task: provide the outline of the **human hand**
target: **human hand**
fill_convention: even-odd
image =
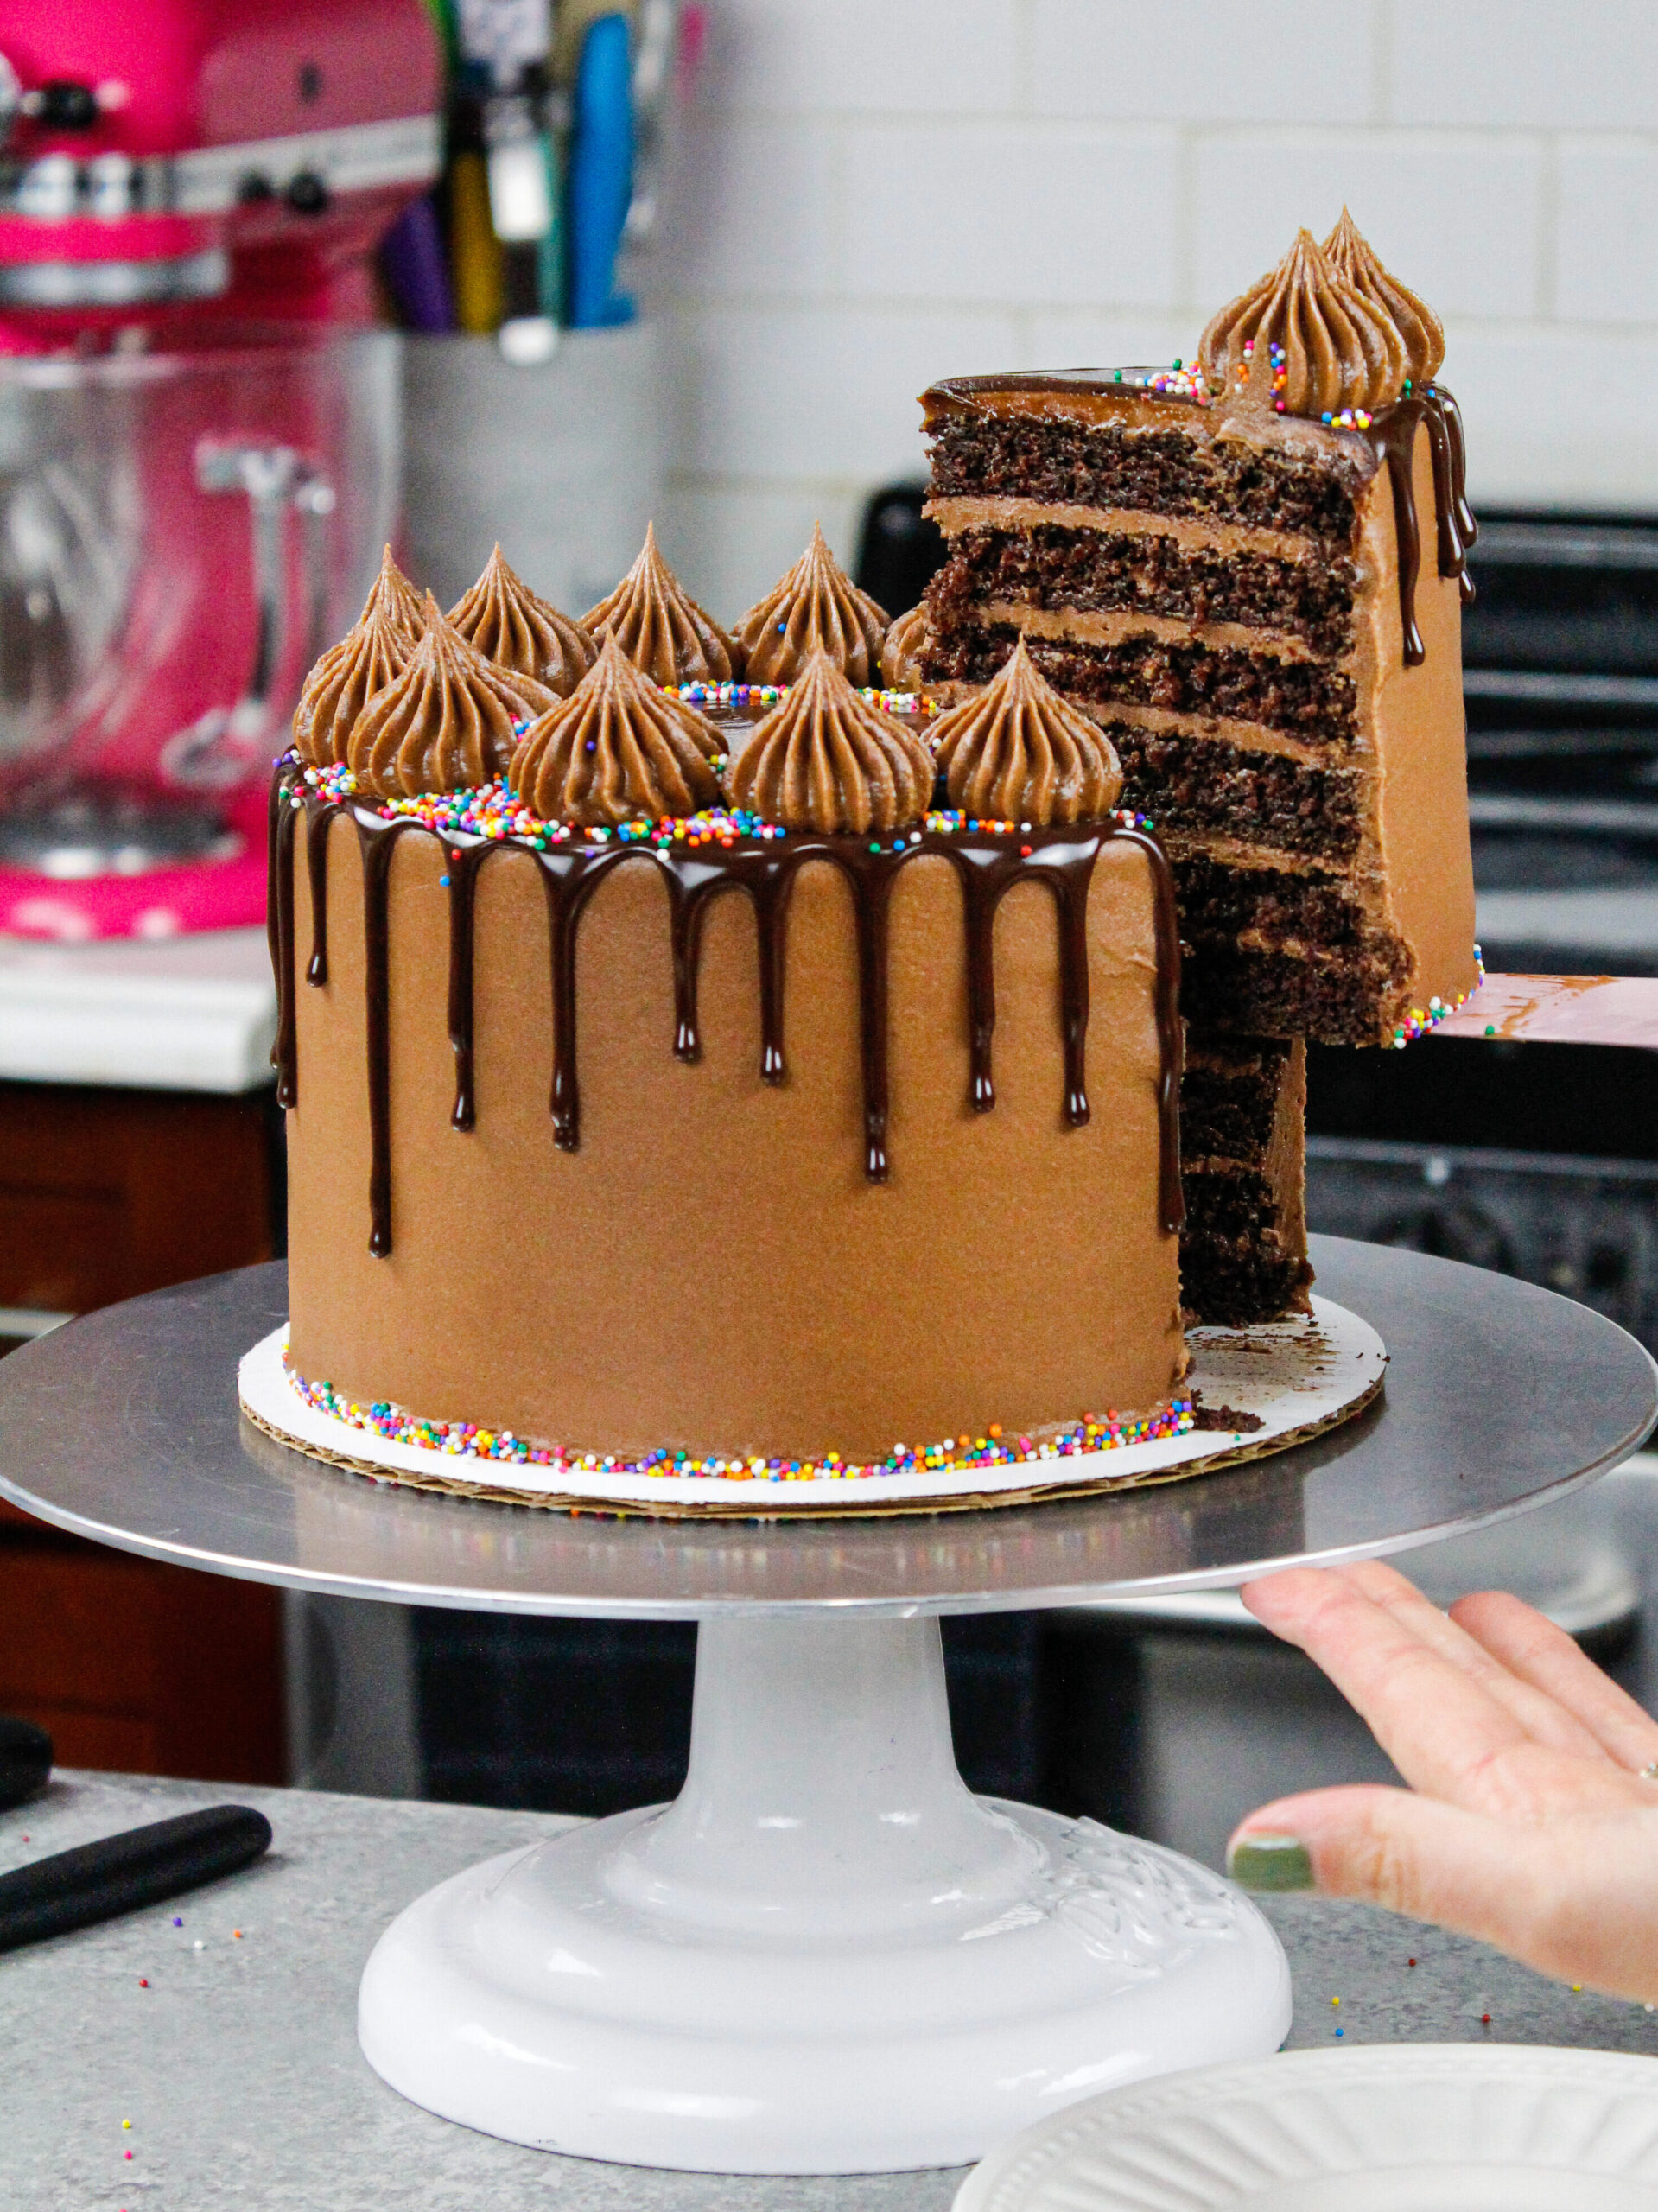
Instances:
[[[1545,1618],[1514,1597],[1493,1592],[1461,1599],[1445,1615],[1390,1567],[1374,1562],[1337,1570],[1293,1569],[1246,1585],[1242,1601],[1262,1624],[1311,1656],[1364,1719],[1411,1789],[1350,1785],[1304,1793],[1263,1806],[1242,1822],[1229,1845],[1228,1869],[1245,1887],[1308,1890],[1372,1903],[1485,1940],[1547,1974],[1614,1994],[1658,2003],[1658,1783],[1642,1771],[1658,1761],[1658,1724]]]

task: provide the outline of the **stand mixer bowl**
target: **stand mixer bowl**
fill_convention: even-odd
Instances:
[[[255,857],[266,771],[281,750],[304,673],[324,644],[353,620],[396,521],[402,456],[397,341],[393,333],[241,332],[197,351],[0,359],[0,928],[58,935],[111,934],[125,928],[111,880]],[[47,901],[24,896],[31,883],[54,889]]]

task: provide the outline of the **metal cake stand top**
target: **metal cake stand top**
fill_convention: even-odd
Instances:
[[[863,1614],[1020,1609],[1232,1585],[1272,1566],[1373,1556],[1467,1530],[1549,1500],[1617,1465],[1641,1445],[1658,1415],[1658,1368],[1635,1339],[1592,1311],[1528,1284],[1447,1262],[1344,1240],[1312,1239],[1319,1289],[1376,1326],[1392,1354],[1383,1398],[1346,1426],[1270,1458],[1181,1481],[1083,1500],[948,1514],[774,1523],[618,1519],[493,1504],[365,1481],[275,1444],[240,1416],[235,1382],[238,1357],[286,1315],[285,1267],[276,1262],[153,1294],[89,1315],[14,1353],[0,1365],[0,1492],[46,1521],[114,1546],[186,1566],[315,1591],[487,1611],[664,1618],[823,1606]]]

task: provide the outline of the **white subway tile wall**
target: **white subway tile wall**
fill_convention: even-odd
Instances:
[[[1208,315],[1270,264],[1303,222],[1322,237],[1345,202],[1382,255],[1446,320],[1446,376],[1467,416],[1475,503],[1658,510],[1658,415],[1643,399],[1658,371],[1658,0],[709,0],[709,39],[674,157],[670,226],[645,288],[670,331],[676,424],[667,546],[686,583],[720,620],[733,620],[802,549],[815,517],[848,563],[868,492],[924,468],[915,395],[938,375],[1018,366],[1171,359],[1192,349]]]

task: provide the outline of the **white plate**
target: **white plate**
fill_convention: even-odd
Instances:
[[[954,2212],[1655,2212],[1658,2206],[1658,2060],[1631,2055],[1535,2046],[1405,2044],[1293,2052],[1251,2063],[1206,2068],[1096,2097],[1045,2119],[992,2154],[970,2175],[956,2198]]]
[[[300,1395],[283,1362],[286,1326],[273,1331],[243,1357],[238,1372],[240,1403],[259,1427],[302,1449],[353,1471],[525,1503],[595,1503],[679,1516],[710,1510],[750,1516],[931,1509],[961,1502],[1006,1503],[1109,1489],[1128,1483],[1171,1478],[1283,1448],[1350,1418],[1381,1389],[1388,1355],[1370,1325],[1333,1301],[1314,1296],[1312,1317],[1246,1329],[1203,1328],[1188,1332],[1192,1364],[1189,1378],[1205,1409],[1233,1408],[1260,1424],[1243,1432],[1208,1429],[1109,1450],[958,1469],[791,1481],[636,1473],[601,1468],[543,1468],[392,1440],[315,1408]]]

